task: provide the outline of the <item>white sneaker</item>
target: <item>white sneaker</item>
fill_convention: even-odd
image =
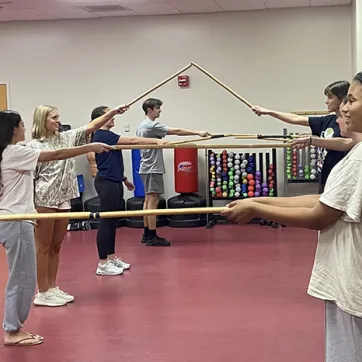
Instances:
[[[117,257],[115,258],[110,260],[112,264],[116,266],[117,267],[122,268],[124,270],[130,269],[131,265],[131,264],[126,263]]]
[[[96,272],[97,275],[105,275],[110,276],[121,275],[123,272],[123,268],[118,267],[114,265],[111,261],[108,261],[104,264],[98,264],[98,266]]]
[[[56,287],[48,290],[54,294],[52,295],[54,295],[58,298],[65,301],[67,303],[73,302],[75,298],[71,295],[59,289],[59,287]]]
[[[55,307],[64,306],[67,304],[65,300],[58,297],[55,294],[48,290],[47,292],[38,292],[35,297],[33,303],[38,306],[42,306]]]

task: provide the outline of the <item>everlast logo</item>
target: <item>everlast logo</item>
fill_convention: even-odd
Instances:
[[[194,171],[194,167],[192,163],[188,161],[184,161],[179,163],[177,168],[178,172],[182,172],[189,173]]]

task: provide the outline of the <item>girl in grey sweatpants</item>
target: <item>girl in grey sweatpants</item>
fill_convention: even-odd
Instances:
[[[3,326],[4,330],[10,333],[18,331],[23,325],[29,314],[32,300],[36,286],[36,264],[34,234],[34,224],[22,221],[16,222],[0,222],[0,242],[4,247],[6,252],[8,263],[8,271],[9,277],[5,292],[5,310]]]

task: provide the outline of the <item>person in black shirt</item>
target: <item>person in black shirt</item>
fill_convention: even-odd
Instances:
[[[124,174],[124,165],[122,151],[120,150],[108,151],[108,157],[100,157],[96,153],[95,158],[97,169],[95,173],[95,179],[94,184],[100,200],[100,212],[115,211],[120,211],[123,197],[123,183],[130,192],[134,189],[134,185],[128,181]],[[100,220],[97,236],[97,242],[99,261],[96,273],[98,275],[120,275],[125,270],[130,268],[130,264],[123,261],[115,255],[115,244],[117,223],[117,219],[104,218]],[[152,138],[136,137],[125,137],[115,133],[110,130],[114,125],[114,117],[92,135],[91,142],[98,142],[103,139],[103,143],[109,145],[148,145],[153,144],[162,145],[168,142],[164,140]],[[96,108],[92,111],[91,118],[94,119],[107,112],[109,108],[105,106],[101,106]]]
[[[350,85],[349,81],[336,81],[325,88],[324,93],[327,97],[325,102],[331,114],[324,116],[312,117],[302,116],[294,114],[275,111],[257,106],[252,107],[253,112],[259,116],[264,115],[268,115],[287,123],[294,125],[308,126],[311,129],[312,135],[324,138],[330,138],[341,137],[339,126],[337,120],[340,114],[339,108],[341,103],[346,96]],[[346,152],[330,150],[323,148],[318,148],[318,156],[317,160],[319,185],[319,194],[323,193],[325,184],[328,176],[333,167],[346,155]]]

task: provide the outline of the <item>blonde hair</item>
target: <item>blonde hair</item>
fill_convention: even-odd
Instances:
[[[43,140],[45,139],[47,134],[46,129],[46,121],[49,116],[50,113],[58,110],[56,107],[48,105],[40,105],[35,109],[33,117],[32,136],[33,139]]]

